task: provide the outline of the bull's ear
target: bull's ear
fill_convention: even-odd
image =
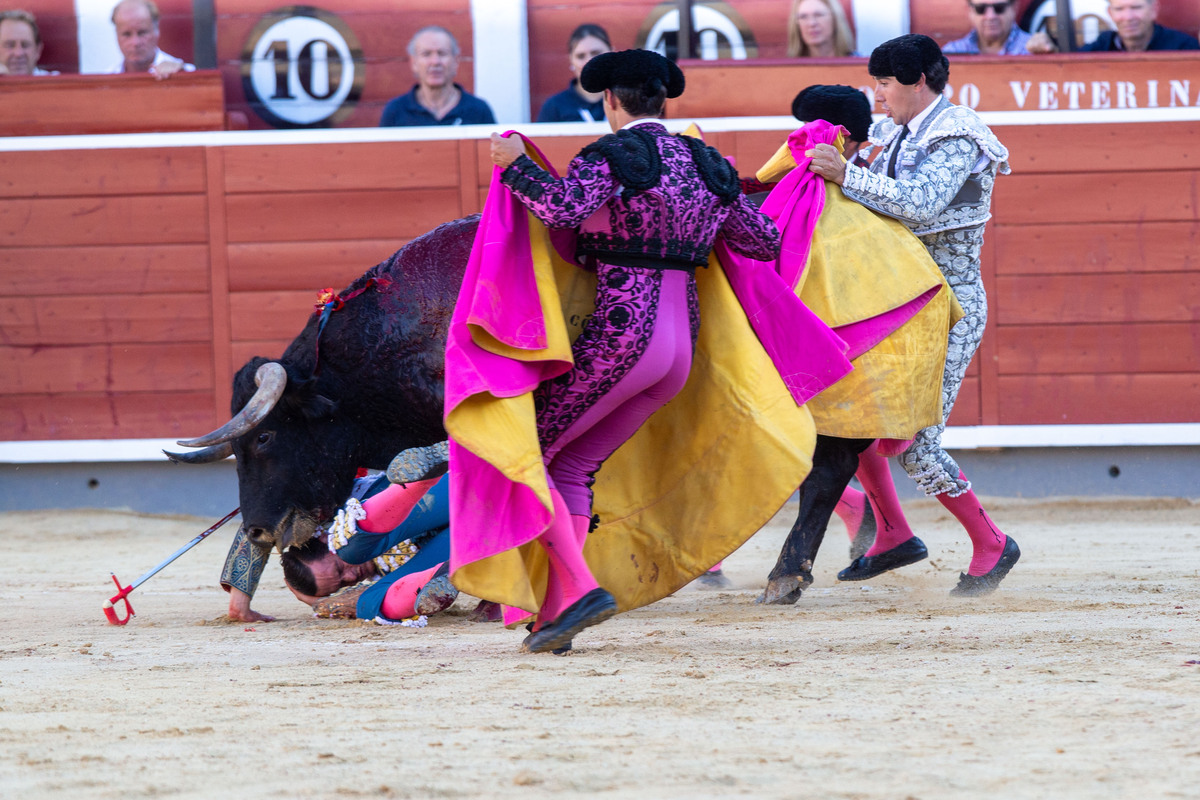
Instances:
[[[307,419],[319,419],[332,416],[337,406],[336,402],[320,394],[315,394],[305,398],[300,404],[300,410]]]

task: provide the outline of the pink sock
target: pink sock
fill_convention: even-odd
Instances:
[[[571,515],[572,526],[577,540],[582,548],[588,535],[591,524],[591,518],[583,515]]]
[[[551,487],[555,516],[554,523],[538,538],[548,555],[550,574],[547,587],[547,601],[556,600],[560,607],[556,609],[550,608],[545,602],[538,616],[544,622],[556,619],[563,610],[580,599],[588,592],[599,586],[583,558],[583,542],[578,539],[573,520],[559,492]],[[551,587],[557,583],[555,597],[551,597]]]
[[[708,572],[718,572],[722,570],[723,560],[709,568]]]
[[[852,542],[864,518],[867,499],[865,494],[847,485],[835,507],[835,512],[845,525]]]
[[[1007,536],[997,528],[979,502],[973,490],[969,490],[956,497],[943,493],[936,496],[942,505],[954,515],[967,531],[973,545],[973,555],[967,574],[974,576],[984,575],[994,567],[1002,554]],[[965,475],[960,471],[960,479],[965,481]]]
[[[860,454],[856,475],[865,489],[875,515],[877,528],[875,541],[867,552],[866,556],[876,556],[893,548],[913,537],[913,533],[901,509],[887,458],[878,454],[876,444]]]
[[[382,491],[362,502],[363,508],[367,515],[365,519],[358,521],[358,527],[363,531],[381,533],[390,531],[400,524],[438,479],[433,479],[407,484],[392,484]]]
[[[439,564],[427,570],[399,578],[388,590],[381,604],[381,613],[386,618],[394,620],[402,620],[415,615],[415,602],[417,594],[429,581],[441,565]]]

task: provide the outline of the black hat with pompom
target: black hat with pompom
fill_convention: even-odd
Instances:
[[[872,119],[870,102],[860,90],[844,85],[814,85],[803,89],[792,102],[792,113],[795,118],[803,122],[822,120],[845,127],[851,139],[858,142],[866,142]]]
[[[585,91],[595,93],[618,87],[640,89],[647,95],[655,95],[660,88],[665,87],[667,98],[675,98],[683,93],[685,85],[684,75],[677,65],[656,52],[645,50],[634,49],[600,54],[591,59],[584,67],[580,77],[580,84]]]
[[[887,41],[875,48],[870,57],[868,67],[869,74],[874,78],[893,77],[902,84],[910,86],[917,83],[923,74],[927,75],[941,65],[948,74],[949,63],[936,42],[928,36],[917,34],[908,34]]]

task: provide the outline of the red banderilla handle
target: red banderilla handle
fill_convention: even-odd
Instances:
[[[110,624],[117,625],[125,625],[135,613],[127,597],[133,591],[133,586],[122,587],[120,582],[113,573],[112,578],[118,589],[118,593],[104,603],[103,609],[104,613]],[[118,602],[124,602],[126,611],[124,618],[119,618],[113,604]]]

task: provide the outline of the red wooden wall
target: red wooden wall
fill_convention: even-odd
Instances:
[[[276,356],[302,326],[321,287],[342,287],[409,239],[444,221],[479,210],[491,173],[486,140],[413,141],[76,149],[0,151],[0,372],[0,438],[11,440],[193,436],[228,417],[230,376],[251,355]],[[990,305],[989,329],[952,417],[954,424],[1200,422],[1200,157],[1179,143],[1200,140],[1197,122],[996,126],[997,133],[1012,151],[1013,175],[999,179],[985,247],[984,270]],[[750,174],[777,146],[785,132],[720,131],[708,138]],[[543,138],[539,142],[561,168],[586,137]]]

